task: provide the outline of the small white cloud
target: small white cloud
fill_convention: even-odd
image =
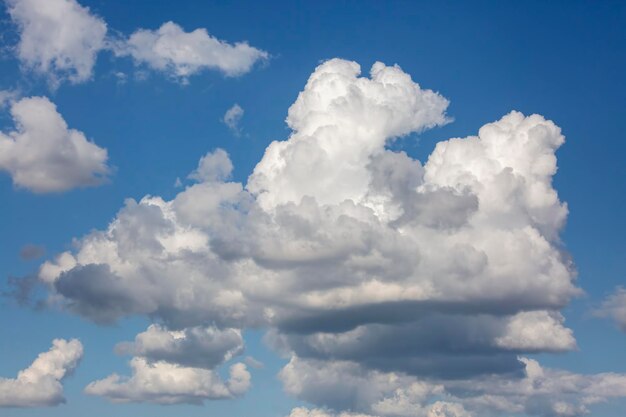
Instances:
[[[61,339],[55,339],[49,351],[40,354],[34,362],[27,368],[19,372],[16,378],[12,379],[0,378],[0,407],[33,407],[57,405],[64,402],[62,380],[75,369],[83,355],[83,348],[81,342],[75,339],[68,341]]]
[[[265,367],[264,363],[258,360],[251,356],[247,356],[244,358],[244,362],[249,366],[256,369],[261,369]]]
[[[121,85],[126,84],[128,80],[128,76],[126,73],[119,71],[118,71],[113,74],[117,81],[117,84]]]
[[[615,289],[614,293],[610,295],[604,300],[599,308],[594,311],[594,314],[599,317],[609,318],[615,321],[622,331],[626,332],[626,288],[620,286]]]
[[[75,83],[83,82],[91,78],[98,51],[104,48],[107,25],[103,20],[91,14],[89,9],[82,6],[74,0],[7,0],[9,14],[19,28],[20,40],[17,49],[18,57],[25,68],[47,76],[53,87],[65,80]]]
[[[120,56],[130,55],[136,63],[145,65],[155,70],[161,71],[174,78],[187,82],[188,77],[204,70],[210,69],[219,70],[227,76],[237,76],[242,75],[250,71],[255,63],[261,60],[266,60],[269,56],[268,52],[252,47],[246,42],[229,43],[212,36],[203,28],[197,29],[191,32],[186,32],[178,24],[171,22],[166,22],[157,30],[140,29],[135,32],[126,40],[118,42],[114,46],[115,53]]]
[[[6,133],[0,132],[0,169],[9,172],[15,185],[39,193],[66,191],[73,188],[99,185],[107,179],[111,169],[107,166],[107,151],[88,140],[82,132],[74,129],[69,129],[64,119],[58,112],[55,105],[44,97],[32,97],[22,99],[12,105],[11,112],[17,130]]]
[[[244,114],[244,109],[237,104],[235,104],[227,110],[222,120],[228,127],[235,136],[241,136],[241,131],[240,122]]]
[[[191,173],[188,177],[195,180],[202,182],[222,181],[230,177],[233,167],[232,163],[227,153],[222,149],[217,148],[214,152],[210,152],[200,159],[197,169]]]

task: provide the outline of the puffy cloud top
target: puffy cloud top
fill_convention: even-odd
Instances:
[[[287,123],[294,132],[287,141],[275,141],[269,145],[263,158],[256,167],[247,184],[248,190],[257,195],[262,206],[268,208],[289,202],[299,203],[303,196],[314,197],[320,204],[339,203],[349,198],[358,204],[366,194],[371,175],[367,169],[371,157],[383,153],[385,145],[392,138],[423,130],[446,122],[445,112],[449,101],[431,90],[424,90],[397,66],[389,67],[379,62],[372,66],[369,78],[360,77],[360,66],[356,63],[338,59],[334,59],[321,64],[309,79],[305,87],[289,110]]]

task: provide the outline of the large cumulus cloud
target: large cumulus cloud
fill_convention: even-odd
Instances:
[[[201,345],[203,328],[218,332],[260,326],[268,328],[267,342],[291,360],[280,374],[289,392],[318,406],[376,415],[466,416],[478,410],[516,412],[537,415],[576,415],[584,412],[592,398],[607,399],[590,391],[587,402],[569,396],[559,382],[577,379],[583,389],[588,381],[611,382],[616,397],[622,395],[623,376],[564,376],[557,371],[545,371],[541,393],[534,382],[522,399],[501,387],[525,387],[536,364],[522,356],[529,353],[568,351],[577,345],[559,310],[582,291],[575,286],[575,270],[558,237],[569,211],[551,184],[557,169],[555,152],[565,141],[558,126],[543,117],[512,112],[482,127],[477,135],[439,142],[425,164],[386,146],[397,137],[447,123],[447,99],[420,86],[398,67],[375,63],[368,77],[361,77],[358,63],[335,59],[319,65],[290,109],[287,121],[293,132],[287,140],[270,144],[246,184],[229,181],[232,164],[223,150],[206,154],[189,177],[195,181],[171,200],[149,195],[137,202],[129,199],[106,230],[93,232],[77,241],[77,248],[43,264],[38,277],[50,287],[50,301],[101,323],[136,314],[147,315],[162,324],[148,332],[171,332],[159,349],[147,348],[139,337],[132,346],[134,375],[124,383],[114,377],[96,383],[88,390],[117,400],[117,392],[132,392],[166,366],[156,359],[167,359],[179,368],[193,346],[176,341],[174,334],[194,339],[193,345]],[[544,405],[533,409],[539,397]],[[324,412],[299,410],[300,414]]]

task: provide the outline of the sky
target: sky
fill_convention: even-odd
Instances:
[[[82,416],[377,417],[622,417],[626,412],[626,319],[625,139],[621,122],[626,119],[626,5],[621,1],[331,2],[3,0],[0,29],[0,416]]]

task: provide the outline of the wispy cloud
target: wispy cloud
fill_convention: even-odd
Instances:
[[[232,133],[236,136],[241,136],[242,132],[242,129],[240,125],[241,120],[244,114],[244,109],[237,104],[235,104],[227,110],[222,120],[228,127]]]

